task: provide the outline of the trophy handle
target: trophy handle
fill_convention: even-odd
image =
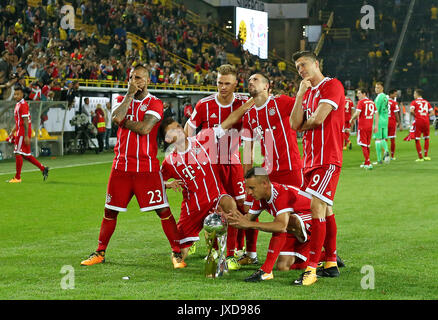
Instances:
[[[205,266],[205,276],[209,278],[214,278],[216,275],[217,264],[213,256],[212,255],[212,250],[216,236],[216,231],[214,231],[206,238],[208,249],[208,253]]]
[[[220,277],[222,276],[226,273],[228,273],[228,267],[226,259],[226,255],[225,250],[226,252],[227,233],[225,233],[218,238],[218,243],[220,248],[220,252],[217,265],[215,277]]]

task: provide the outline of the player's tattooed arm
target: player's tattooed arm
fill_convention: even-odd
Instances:
[[[112,121],[118,125],[124,120],[130,105],[135,95],[138,90],[137,83],[136,83],[134,78],[131,76],[128,83],[128,88],[127,93],[124,98],[120,105],[114,108],[113,112]]]
[[[134,94],[126,94],[121,104],[114,108],[112,115],[112,121],[118,125],[122,122],[126,115],[130,105],[134,97]]]
[[[143,121],[139,121],[125,120],[124,125],[124,127],[132,131],[141,135],[146,135],[150,133],[152,129],[160,120],[156,116],[149,114],[145,114]]]

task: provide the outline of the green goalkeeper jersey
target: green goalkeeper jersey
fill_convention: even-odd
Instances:
[[[388,121],[388,96],[384,93],[379,93],[374,101],[377,108],[377,111],[379,115],[379,126],[386,125],[387,127]]]

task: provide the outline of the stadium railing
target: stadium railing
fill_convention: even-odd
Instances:
[[[158,90],[181,91],[192,91],[213,92],[217,91],[217,86],[211,85],[201,85],[179,84],[155,84],[151,83],[148,85],[148,89]],[[127,88],[128,84],[126,81],[108,80],[102,80],[80,79],[67,78],[66,81],[78,81],[80,87],[85,88],[115,88],[122,89]],[[31,83],[38,79],[31,77],[25,77],[26,86],[30,86]],[[240,90],[240,92],[246,92],[246,90]]]
[[[329,33],[333,24],[334,18],[334,12],[331,12],[327,20],[326,26],[324,29],[322,34],[321,35],[316,47],[314,51],[315,55],[318,56],[324,44],[325,39]]]
[[[195,64],[173,53],[158,45],[143,38],[138,35],[128,32],[127,34],[127,38],[131,40],[138,50],[143,50],[143,44],[147,44],[150,43],[156,48],[165,52],[168,56],[172,58],[172,62],[178,64],[182,66],[187,70],[195,70]],[[207,70],[203,69],[202,70],[203,74],[207,73]]]

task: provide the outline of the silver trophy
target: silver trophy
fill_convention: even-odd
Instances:
[[[229,271],[227,266],[225,254],[227,238],[227,223],[223,217],[215,212],[210,214],[205,218],[204,223],[204,228],[210,235],[208,242],[209,249],[209,253],[206,264],[206,277],[220,277]],[[212,261],[211,250],[214,240],[217,236],[217,238],[219,249],[219,253],[217,265],[215,266],[214,258]],[[213,273],[212,267],[216,267],[216,270],[213,276]]]

